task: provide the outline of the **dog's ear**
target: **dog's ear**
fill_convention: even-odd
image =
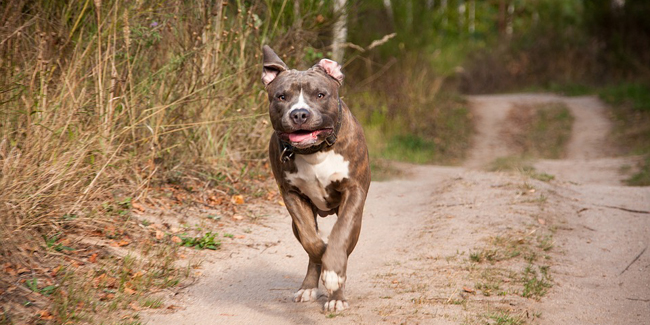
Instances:
[[[322,59],[316,66],[323,70],[325,72],[330,76],[336,80],[341,85],[345,76],[341,71],[342,66],[335,61],[327,59]]]
[[[271,83],[277,76],[280,72],[288,70],[287,66],[279,57],[268,45],[264,45],[263,50],[263,67],[262,80],[265,86]]]

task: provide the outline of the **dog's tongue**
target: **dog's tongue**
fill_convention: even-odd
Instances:
[[[320,134],[320,130],[316,130],[318,131],[308,132],[300,132],[290,133],[289,136],[289,140],[292,142],[297,143],[302,142],[309,139],[316,139],[318,134],[319,132]]]

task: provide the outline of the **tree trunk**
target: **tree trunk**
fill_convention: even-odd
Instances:
[[[513,29],[514,27],[514,23],[513,25],[514,20],[515,4],[511,2],[508,6],[508,16],[506,29],[506,33],[509,39],[511,37],[514,31]]]
[[[343,45],[346,43],[347,37],[347,11],[346,4],[347,0],[334,0],[334,11],[336,16],[338,17],[335,22],[333,28],[333,38],[332,47],[333,59],[341,64],[342,64],[344,56],[344,49]]]
[[[475,0],[470,0],[469,5],[469,25],[468,29],[470,34],[474,34],[475,30],[475,25],[476,9],[476,5]]]
[[[392,5],[390,0],[383,0],[383,2],[388,18],[391,25],[391,27],[394,22],[394,15]]]

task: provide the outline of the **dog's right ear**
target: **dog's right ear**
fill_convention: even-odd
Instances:
[[[264,45],[263,50],[263,67],[262,80],[265,86],[271,83],[277,76],[280,72],[288,70],[287,66],[279,57],[268,45]]]

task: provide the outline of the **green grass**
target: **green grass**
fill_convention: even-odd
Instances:
[[[611,106],[613,118],[615,121],[615,136],[617,141],[623,149],[623,153],[641,155],[645,157],[637,172],[625,181],[627,184],[633,186],[650,186],[650,87],[645,83],[623,83],[606,87],[599,91],[600,97]]]
[[[434,161],[437,153],[436,146],[433,142],[411,134],[405,135],[396,135],[388,139],[388,142],[384,151],[382,154],[385,158],[390,159],[422,164]]]
[[[650,87],[643,83],[620,83],[602,88],[598,91],[600,98],[610,105],[617,106],[625,105],[631,107],[634,111],[643,112],[650,112]]]
[[[386,159],[421,164],[433,163],[444,164],[455,164],[461,162],[464,157],[469,146],[469,140],[473,130],[468,107],[464,100],[455,96],[430,94],[430,89],[413,85],[413,81],[405,81],[401,86],[406,97],[410,99],[395,97],[388,97],[387,94],[401,91],[396,89],[381,91],[379,96],[374,96],[365,91],[357,95],[352,103],[352,109],[363,125],[371,159]],[[380,168],[385,166],[375,166]]]
[[[487,318],[491,319],[494,322],[490,322],[490,324],[501,325],[520,325],[525,324],[525,320],[522,317],[518,316],[514,316],[506,312],[500,312],[496,313],[492,313],[487,315]]]
[[[538,300],[545,295],[552,286],[552,280],[550,275],[548,272],[550,267],[546,266],[539,266],[538,268],[539,272],[536,270],[534,265],[531,264],[526,267],[522,273],[522,280],[524,288],[521,295],[526,298],[532,298]]]
[[[542,172],[538,172],[532,165],[532,161],[539,158],[550,159],[558,159],[563,157],[570,137],[574,118],[566,105],[559,103],[547,103],[536,105],[519,105],[511,110],[508,115],[501,134],[518,153],[513,155],[497,158],[486,167],[490,171],[518,171],[532,178],[547,182],[553,180],[555,176]]]
[[[504,134],[515,148],[524,156],[535,158],[558,159],[564,156],[566,145],[570,137],[574,118],[565,104],[561,103],[547,103],[535,105],[518,105],[508,113]]]
[[[629,178],[625,180],[626,184],[633,186],[650,186],[650,155],[647,155],[644,160],[639,169],[639,171]]]
[[[555,83],[551,82],[546,89],[554,93],[560,94],[566,96],[582,96],[594,94],[597,91],[594,87],[580,83]]]
[[[193,247],[197,249],[205,249],[216,250],[220,248],[221,244],[220,240],[215,240],[217,233],[208,232],[201,236],[193,237],[180,236],[181,240],[180,246]],[[228,237],[234,237],[234,234]]]
[[[511,155],[513,156],[499,157],[492,161],[487,167],[487,171],[517,171],[527,176],[541,181],[548,182],[555,179],[555,176],[544,172],[538,172],[532,165],[532,159],[524,157],[520,155]]]
[[[141,302],[141,306],[143,307],[155,309],[160,308],[163,306],[163,299],[161,298],[146,298]]]

